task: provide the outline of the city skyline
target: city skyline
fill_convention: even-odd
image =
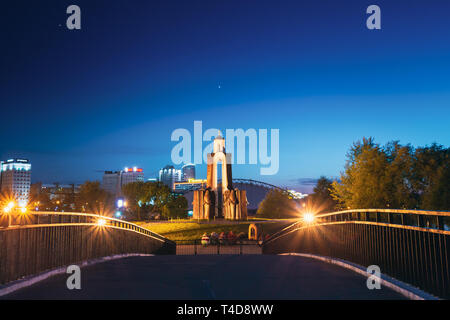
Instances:
[[[10,13],[1,23],[8,40],[2,66],[9,76],[1,78],[3,119],[18,119],[19,123],[4,120],[2,131],[5,137],[0,147],[0,159],[27,158],[33,162],[32,182],[82,183],[86,180],[101,180],[101,175],[95,171],[122,169],[126,165],[142,167],[149,177],[156,177],[159,169],[171,163],[169,155],[174,144],[169,135],[177,128],[192,128],[193,121],[202,120],[206,128],[263,128],[280,130],[280,171],[274,176],[259,175],[259,166],[237,165],[233,176],[258,180],[309,192],[318,176],[337,177],[345,165],[345,154],[353,142],[365,136],[372,136],[381,144],[394,139],[420,147],[434,142],[450,146],[450,133],[448,129],[450,88],[447,76],[450,70],[450,43],[446,40],[450,28],[445,9],[450,4],[439,1],[423,2],[415,1],[377,2],[382,9],[382,29],[374,31],[365,27],[367,4],[356,1],[324,1],[319,4],[308,2],[284,2],[275,9],[266,1],[242,4],[235,1],[224,3],[188,2],[144,3],[133,6],[115,3],[104,10],[109,2],[78,1],[83,17],[81,30],[67,30],[65,26],[67,1],[51,5],[27,4],[28,10],[13,4],[8,8]],[[206,177],[206,165],[198,166],[198,177]]]

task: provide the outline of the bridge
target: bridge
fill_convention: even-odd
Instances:
[[[0,299],[90,298],[185,299],[392,299],[434,297],[449,299],[449,258],[450,212],[407,210],[364,209],[343,211],[320,215],[309,221],[301,219],[276,233],[262,245],[262,255],[176,255],[176,243],[135,224],[115,219],[92,214],[76,213],[34,212],[24,215],[18,214],[0,229]],[[72,264],[83,264],[83,290],[67,290],[65,267]],[[377,265],[382,273],[382,289],[368,290],[366,267]],[[24,285],[28,281],[36,284],[30,286]]]

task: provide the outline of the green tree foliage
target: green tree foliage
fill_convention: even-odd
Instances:
[[[94,213],[104,215],[112,215],[114,208],[114,201],[113,196],[103,189],[101,187],[99,181],[87,181],[80,186],[80,190],[77,199],[77,207],[82,210],[80,211]]]
[[[257,211],[257,216],[267,218],[290,218],[298,216],[295,201],[290,198],[288,193],[277,189],[272,189],[274,190],[269,191],[264,199],[260,204]]]
[[[415,152],[415,158],[416,160],[413,168],[414,180],[414,186],[422,199],[420,207],[423,209],[442,210],[450,210],[450,148],[445,149],[442,145],[433,144],[429,147],[421,148],[417,148]]]
[[[169,187],[160,182],[133,182],[123,186],[122,191],[127,201],[129,210],[135,219],[139,220],[148,218],[150,214],[160,214],[165,218],[170,218],[187,217],[187,200],[182,196],[178,196],[172,193]]]
[[[364,139],[354,143],[347,155],[347,161],[345,171],[341,174],[340,181],[333,182],[330,195],[338,202],[338,206],[342,209],[369,208],[386,208],[442,210],[450,209],[449,201],[450,174],[449,169],[450,165],[449,150],[437,145],[415,149],[409,145],[403,146],[396,141],[391,142],[383,146],[376,144],[372,138]]]
[[[175,218],[187,218],[187,212],[188,204],[187,200],[184,196],[172,194],[163,208],[163,217],[168,218],[166,219]]]
[[[318,180],[316,185],[313,190],[313,194],[310,195],[308,200],[311,201],[315,208],[317,208],[317,213],[327,212],[331,212],[335,210],[338,203],[331,195],[332,189],[332,180],[325,178],[327,177],[321,176]]]

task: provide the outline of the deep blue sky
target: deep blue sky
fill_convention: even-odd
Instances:
[[[345,154],[352,142],[371,135],[381,144],[394,139],[417,146],[436,142],[450,146],[450,1],[335,1],[194,0],[172,1],[55,0],[51,1],[11,1],[0,8],[1,60],[0,96],[1,110],[1,131],[0,158],[27,157],[33,162],[33,181],[78,183],[88,179],[101,179],[99,170],[114,170],[136,165],[143,167],[147,177],[155,175],[159,168],[170,163],[170,152],[175,143],[170,141],[170,133],[177,128],[193,129],[193,120],[202,120],[204,128],[280,128],[280,172],[275,176],[260,176],[258,166],[234,166],[234,176],[251,178],[305,190],[305,181],[321,176],[338,176],[345,162]],[[71,4],[80,5],[82,13],[82,29],[74,32],[66,28],[66,7]],[[382,30],[371,31],[366,28],[366,8],[372,4],[380,5],[382,14]],[[198,176],[206,175],[202,166]]]

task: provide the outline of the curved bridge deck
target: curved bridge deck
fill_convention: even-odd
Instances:
[[[176,299],[184,300],[201,299],[228,299],[232,300],[253,299],[404,299],[404,297],[389,289],[383,287],[379,290],[369,290],[366,286],[366,278],[349,270],[309,258],[288,256],[266,255],[246,255],[242,256],[230,255],[205,255],[201,256],[166,256],[132,257],[101,263],[81,269],[81,290],[67,290],[65,281],[69,275],[64,274],[58,275],[3,297],[3,299]]]

